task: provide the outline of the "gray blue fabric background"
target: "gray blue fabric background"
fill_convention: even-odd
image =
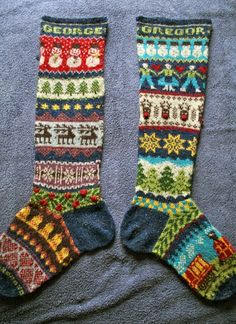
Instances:
[[[154,323],[236,323],[236,298],[217,304],[212,304],[204,301],[193,294],[175,273],[152,257],[127,253],[119,242],[119,228],[124,214],[130,204],[134,191],[137,158],[138,94],[138,75],[136,54],[135,19],[137,15],[177,18],[212,18],[214,31],[211,43],[209,77],[205,115],[205,126],[202,133],[194,180],[193,194],[200,207],[214,224],[236,245],[236,176],[236,91],[236,0],[164,0],[120,1],[98,0],[37,0],[20,0],[10,1],[0,0],[0,179],[0,232],[4,231],[14,215],[27,201],[32,188],[34,153],[34,110],[38,60],[34,59],[38,54],[38,41],[40,17],[46,15],[61,17],[82,17],[105,16],[109,17],[109,32],[106,53],[106,92],[104,156],[102,170],[102,181],[103,194],[117,227],[117,237],[114,244],[104,250],[84,256],[64,273],[45,285],[35,293],[20,300],[10,300],[0,301],[0,323],[67,323],[71,321],[79,323],[123,323],[127,324]]]

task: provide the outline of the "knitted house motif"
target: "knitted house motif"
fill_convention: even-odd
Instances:
[[[213,266],[208,263],[204,260],[200,254],[198,254],[191,263],[188,267],[184,275],[183,274],[184,277],[188,282],[191,287],[196,289],[205,279],[208,275],[213,270]]]
[[[216,251],[218,255],[220,260],[223,261],[231,257],[235,252],[235,250],[228,240],[224,237],[222,237],[216,240],[215,239],[213,246]]]

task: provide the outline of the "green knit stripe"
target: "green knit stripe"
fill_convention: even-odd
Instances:
[[[184,210],[183,210],[179,213],[173,216],[170,216],[165,227],[158,240],[154,246],[152,252],[162,258],[163,258],[166,252],[175,239],[176,235],[180,232],[180,230],[184,228],[186,224],[188,224],[199,217],[202,213],[199,210],[195,204],[191,205],[193,206],[190,206]]]

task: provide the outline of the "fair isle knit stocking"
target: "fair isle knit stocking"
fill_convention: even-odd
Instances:
[[[103,139],[104,91],[104,57],[107,29],[107,18],[77,19],[56,19],[44,16],[41,26],[39,75],[37,93],[35,136],[35,168],[33,192],[26,206],[18,212],[6,232],[0,236],[0,295],[12,297],[25,295],[32,292],[74,261],[84,252],[93,250],[107,245],[114,239],[114,223],[101,197],[100,184],[100,169],[102,153]]]
[[[137,42],[140,71],[140,112],[138,169],[136,187],[136,194],[133,199],[132,206],[125,216],[121,230],[122,241],[125,246],[133,251],[153,253],[168,263],[185,279],[190,286],[202,296],[210,300],[220,300],[230,297],[236,290],[236,251],[226,238],[214,227],[210,223],[191,198],[191,183],[202,121],[206,87],[208,60],[208,49],[211,32],[211,20],[177,20],[161,19],[138,17],[137,22]]]

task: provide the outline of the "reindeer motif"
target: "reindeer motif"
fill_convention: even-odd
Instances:
[[[141,106],[143,111],[143,115],[144,119],[148,119],[150,116],[152,106],[152,102],[151,102],[147,99],[146,98],[141,101]]]
[[[99,128],[95,126],[85,125],[86,126],[81,125],[79,129],[81,136],[81,140],[80,144],[83,145],[96,145],[97,137],[98,137],[95,131],[99,130],[97,129]]]
[[[164,119],[169,119],[170,114],[170,110],[172,107],[171,103],[168,102],[168,101],[164,101],[160,103],[161,111],[163,120]]]
[[[48,124],[44,125],[42,123],[38,123],[35,128],[35,143],[37,144],[51,144],[51,139],[52,135],[49,131],[51,128],[51,126],[47,125]],[[43,143],[42,142],[43,140]]]
[[[180,113],[180,117],[183,122],[184,120],[184,122],[188,120],[189,116],[190,105],[186,103],[182,103],[184,104],[179,104]]]
[[[74,139],[76,136],[73,131],[73,130],[77,129],[73,126],[71,125],[61,124],[63,125],[56,124],[56,126],[54,129],[57,134],[58,134],[57,137],[58,141],[58,145],[65,145],[65,144],[69,145],[73,144],[74,146]],[[65,142],[66,140],[66,144]]]

